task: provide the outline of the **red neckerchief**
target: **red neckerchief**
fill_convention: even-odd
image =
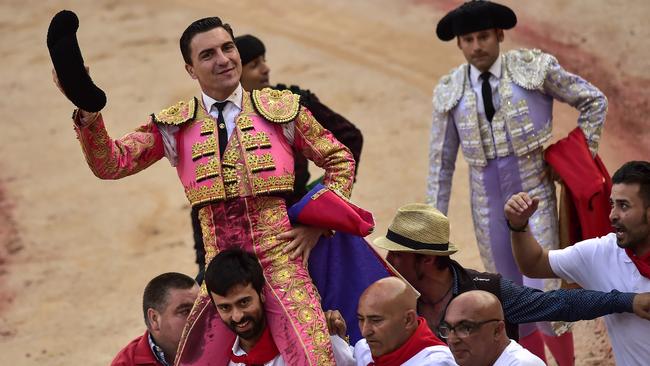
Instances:
[[[427,347],[441,345],[446,346],[429,328],[424,318],[419,316],[418,321],[418,326],[415,332],[407,341],[404,345],[392,352],[378,357],[374,361],[369,363],[368,366],[396,366],[401,365],[410,359],[425,348]]]
[[[262,365],[274,359],[279,354],[279,350],[273,340],[268,324],[259,340],[257,342],[247,354],[241,356],[235,355],[231,350],[230,360],[235,363],[242,363],[246,365]]]
[[[646,253],[643,257],[639,257],[633,253],[631,249],[625,248],[627,254],[635,265],[641,274],[645,277],[650,279],[650,252]]]

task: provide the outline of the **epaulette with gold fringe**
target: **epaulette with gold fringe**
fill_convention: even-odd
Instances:
[[[294,120],[298,114],[300,109],[300,96],[291,92],[290,90],[277,90],[269,88],[265,88],[261,90],[254,90],[252,93],[253,104],[257,112],[267,120],[276,123],[285,123]]]
[[[188,101],[181,101],[176,104],[161,111],[157,114],[153,115],[155,122],[163,124],[174,125],[180,125],[195,118],[197,107],[197,99],[195,97]]]

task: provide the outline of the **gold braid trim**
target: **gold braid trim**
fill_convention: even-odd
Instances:
[[[181,101],[174,105],[164,109],[154,116],[155,122],[170,125],[180,125],[196,117],[197,107],[197,99],[195,97],[185,103],[185,101]]]
[[[253,90],[252,95],[253,104],[257,112],[266,119],[271,122],[278,123],[284,123],[289,122],[296,118],[300,109],[300,103],[299,105],[300,96],[291,92],[290,90],[277,90],[269,88],[265,88],[261,90]]]

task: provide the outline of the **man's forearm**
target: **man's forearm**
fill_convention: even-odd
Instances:
[[[632,312],[635,293],[624,293],[614,290],[608,293],[581,289],[560,289],[546,292],[536,289],[515,284],[510,280],[501,279],[501,296],[506,319],[512,323],[526,323],[540,321],[571,321],[586,320],[614,313]]]
[[[550,278],[557,277],[552,271],[548,265],[548,252],[543,249],[534,237],[529,229],[523,232],[511,231],[511,242],[513,255],[520,271],[526,276],[534,278]]]

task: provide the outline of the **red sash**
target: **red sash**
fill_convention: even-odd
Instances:
[[[447,346],[444,342],[437,338],[429,328],[424,318],[419,316],[418,321],[418,326],[415,332],[407,341],[404,345],[392,352],[378,357],[374,362],[370,362],[367,366],[398,366],[403,364],[425,348],[427,347],[440,345]]]
[[[231,352],[230,358],[233,363],[242,363],[246,365],[262,365],[274,359],[279,354],[279,350],[274,342],[268,326],[267,324],[261,337],[249,352],[245,355],[239,356]]]
[[[625,248],[627,254],[636,266],[640,273],[645,277],[650,279],[650,252],[646,253],[643,257],[639,257],[633,253],[631,249]]]

